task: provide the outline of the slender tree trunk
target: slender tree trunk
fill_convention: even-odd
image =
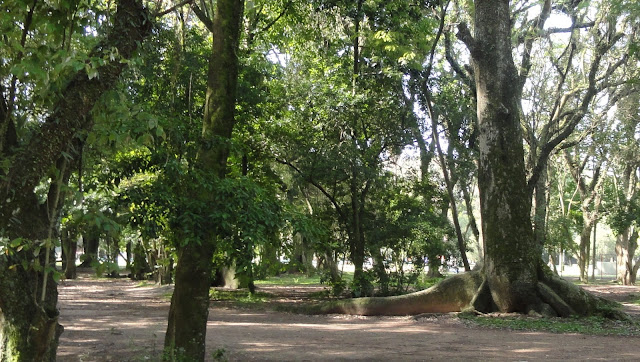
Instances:
[[[434,137],[434,141],[439,160],[448,194],[452,215],[457,242],[465,271],[471,271],[466,254],[466,243],[463,237],[459,221],[458,211],[454,191],[455,182],[452,177],[450,177],[449,168],[442,151],[438,137],[438,133],[437,116],[435,112],[431,112],[432,126]],[[453,169],[451,171],[451,176],[455,173]]]
[[[191,360],[196,361],[204,361],[206,334],[206,323],[208,316],[210,279],[212,258],[215,249],[213,243],[203,243],[199,245],[191,243],[180,249],[178,256],[178,264],[176,268],[175,283],[175,289],[172,296],[165,342],[165,347],[169,349],[168,354],[169,359],[173,361]]]
[[[590,253],[591,231],[592,233],[593,223],[589,220],[584,220],[585,224],[581,232],[580,236],[580,240],[578,260],[580,273],[580,281],[588,284],[588,269]]]
[[[637,241],[638,235],[637,226],[631,224],[626,226],[616,237],[616,247],[617,281],[625,285],[635,284],[636,274],[640,264],[634,265],[633,261],[637,247]],[[628,162],[625,166],[622,178],[621,187],[623,191],[621,199],[618,203],[619,207],[622,202],[628,203],[634,198],[637,193],[636,182],[637,184],[636,170],[639,165]]]
[[[596,244],[597,238],[596,240],[597,232],[597,221],[598,220],[594,221],[593,230],[593,239],[591,255],[592,255],[592,272],[591,279],[594,283],[595,281],[596,258]]]
[[[540,249],[543,249],[546,242],[546,236],[547,228],[546,230],[548,192],[547,191],[547,181],[548,173],[546,167],[541,170],[540,176],[536,183],[534,190],[534,198],[535,202],[534,209],[534,235],[536,242]]]
[[[479,257],[483,260],[484,259],[483,248],[481,244],[480,233],[475,216],[473,212],[473,207],[471,202],[471,198],[468,187],[464,182],[461,186],[463,193],[463,197],[465,204],[466,213],[469,220],[469,225],[476,241],[478,248],[478,253]]]
[[[76,270],[76,263],[77,241],[74,235],[70,235],[68,231],[64,230],[62,234],[62,245],[64,252],[65,265],[64,266],[64,274],[66,279],[75,279],[77,275]]]
[[[209,63],[208,80],[202,133],[203,145],[199,151],[196,167],[218,178],[225,178],[229,146],[235,121],[234,116],[238,71],[238,56],[239,36],[244,7],[244,0],[217,0],[213,23],[213,48]],[[212,267],[212,259],[217,238],[214,226],[203,225],[208,233],[200,244],[190,243],[181,249],[176,270],[175,287],[171,305],[165,343],[170,359],[175,360],[185,358],[189,360],[202,361],[205,357],[205,340],[209,300],[209,290]],[[205,190],[200,190],[197,196],[214,201],[211,194]]]
[[[624,285],[635,285],[638,270],[640,267],[640,263],[636,263],[634,266],[634,258],[638,245],[638,240],[639,236],[637,228],[634,228],[629,238],[627,258],[626,266],[628,278],[628,284]]]
[[[129,240],[126,244],[125,251],[126,249],[126,268],[130,270],[131,269],[132,255],[132,242],[130,241]]]
[[[364,235],[362,228],[361,212],[360,211],[361,207],[359,197],[357,190],[357,173],[354,171],[351,182],[351,217],[352,221],[350,225],[352,229],[350,233],[351,255],[351,259],[354,264],[353,293],[357,298],[368,293],[366,282],[364,275],[365,244]]]

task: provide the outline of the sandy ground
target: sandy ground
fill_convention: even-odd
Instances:
[[[424,318],[396,317],[310,316],[267,311],[246,310],[229,308],[223,304],[214,303],[210,311],[207,338],[207,360],[212,362],[215,351],[223,349],[225,358],[231,361],[259,360],[288,361],[371,360],[400,361],[438,360],[464,361],[475,360],[533,361],[539,360],[640,360],[640,337],[598,336],[481,329],[464,325],[459,319],[449,316],[437,316]],[[65,327],[58,351],[58,361],[155,361],[160,360],[169,304],[170,287],[146,286],[124,279],[95,279],[82,274],[79,279],[62,282],[59,288],[60,323]],[[588,289],[612,299],[622,300],[631,293],[640,294],[640,287],[595,286]],[[640,306],[626,305],[627,311],[640,314]],[[304,295],[304,288],[295,288],[294,296]],[[274,287],[273,291],[284,296],[288,292]]]

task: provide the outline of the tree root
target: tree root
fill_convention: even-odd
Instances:
[[[308,312],[314,314],[329,314],[333,313],[340,314],[365,315],[371,316],[380,315],[414,315],[426,313],[440,313],[457,312],[468,308],[471,301],[477,293],[483,282],[483,275],[479,272],[470,272],[459,274],[444,280],[428,289],[410,294],[390,297],[372,297],[343,300],[322,304],[311,308]]]
[[[391,315],[417,315],[427,313],[443,313],[469,311],[480,313],[505,312],[534,313],[549,317],[559,317],[599,315],[614,319],[629,320],[628,315],[620,310],[620,304],[593,295],[572,283],[556,276],[549,271],[541,273],[539,281],[534,289],[536,293],[522,310],[499,310],[494,301],[486,278],[481,271],[473,271],[449,277],[431,288],[402,296],[359,298],[330,302],[305,308],[304,312],[311,314],[344,314],[374,316]]]

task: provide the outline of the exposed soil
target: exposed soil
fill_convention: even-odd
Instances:
[[[207,339],[207,361],[213,361],[215,352],[224,350],[223,357],[231,361],[258,360],[321,360],[499,360],[520,361],[549,359],[555,360],[638,360],[640,353],[640,337],[594,336],[485,329],[467,326],[457,318],[449,315],[410,317],[307,316],[264,310],[230,308],[228,303],[217,302],[212,304],[209,317]],[[161,357],[171,286],[144,286],[126,279],[97,279],[82,273],[78,279],[63,281],[59,287],[60,322],[65,328],[58,351],[58,361],[158,361]],[[292,288],[277,286],[263,286],[259,291],[278,294],[273,303],[294,303],[306,300],[309,293],[319,291],[321,287],[304,286]],[[640,287],[600,286],[585,287],[602,296],[623,302],[640,296]],[[625,310],[640,316],[640,305],[625,304]]]

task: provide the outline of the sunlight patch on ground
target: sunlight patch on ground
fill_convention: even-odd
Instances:
[[[524,349],[512,349],[511,351],[515,353],[543,353],[550,352],[550,349],[546,348],[528,348]]]

